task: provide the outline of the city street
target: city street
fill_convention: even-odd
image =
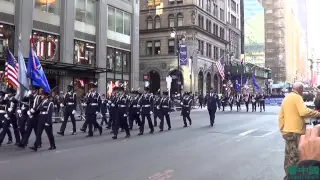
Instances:
[[[85,132],[74,136],[70,135],[71,123],[67,125],[67,130],[64,137],[55,135],[57,147],[56,151],[48,151],[49,144],[44,132],[43,139],[43,148],[36,152],[26,149],[22,150],[12,145],[3,145],[0,149],[0,180],[7,180],[234,180],[262,180],[281,179],[284,175],[283,164],[284,144],[278,129],[277,115],[280,107],[267,107],[266,112],[228,112],[217,112],[215,126],[210,128],[207,110],[195,109],[191,115],[193,122],[192,127],[182,128],[182,118],[177,111],[172,114],[172,130],[161,132],[156,127],[156,132],[152,135],[137,136],[138,130],[131,131],[131,138],[127,139],[123,138],[125,134],[121,133],[117,140],[112,140],[108,129],[100,137],[96,131],[94,138],[85,138]],[[60,124],[55,124],[54,134],[60,128]],[[77,130],[83,122],[78,122]],[[146,132],[150,131],[146,123]],[[30,142],[34,142],[34,136]]]

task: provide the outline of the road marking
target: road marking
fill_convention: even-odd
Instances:
[[[241,138],[235,140],[238,142],[242,140],[243,140],[249,136],[241,136]]]
[[[163,172],[158,172],[149,177],[149,180],[166,180],[171,179],[172,175],[174,172],[174,170],[167,170]]]
[[[239,134],[239,136],[244,136],[258,130],[259,129],[252,129],[250,130],[249,130]]]
[[[260,137],[265,137],[274,133],[278,132],[278,130],[274,130],[276,131],[272,131],[265,134],[261,136],[257,136]]]
[[[3,160],[5,161],[0,161],[0,164],[3,164],[11,162],[8,160]]]

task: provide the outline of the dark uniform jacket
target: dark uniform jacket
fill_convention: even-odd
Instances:
[[[89,114],[96,114],[96,112],[100,112],[101,101],[100,94],[98,93],[89,93],[87,98],[86,101],[86,113]]]
[[[46,123],[52,125],[53,121],[52,123],[52,118],[54,107],[53,101],[52,103],[48,98],[44,98],[39,105],[38,109],[37,109],[39,112],[39,119],[38,123],[44,124]]]

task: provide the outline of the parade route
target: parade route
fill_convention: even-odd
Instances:
[[[208,114],[206,109],[197,109],[190,113],[193,123],[191,127],[183,128],[182,118],[177,111],[172,113],[172,131],[158,132],[158,127],[153,135],[137,136],[138,132],[136,126],[129,139],[124,139],[125,133],[120,133],[117,140],[112,141],[110,131],[105,129],[100,137],[96,131],[93,138],[86,138],[84,133],[80,132],[76,135],[70,135],[71,123],[67,125],[65,136],[59,136],[55,134],[57,150],[53,151],[46,151],[49,146],[47,137],[43,134],[43,148],[36,152],[27,149],[20,149],[11,145],[3,145],[0,149],[0,168],[1,180],[234,180],[260,180],[281,179],[284,175],[283,165],[284,143],[278,130],[277,114],[280,108],[276,106],[266,108],[266,112],[229,112],[228,108],[226,112],[219,111],[216,116],[216,122],[213,128],[209,126]],[[54,124],[54,134],[59,130],[61,124]],[[79,129],[83,122],[77,122],[77,129]],[[29,142],[34,143],[34,134]],[[146,123],[146,133],[149,131]]]

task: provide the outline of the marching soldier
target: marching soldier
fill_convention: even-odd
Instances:
[[[90,93],[89,93],[85,103],[82,105],[86,107],[86,121],[89,127],[89,131],[87,137],[92,137],[93,135],[93,126],[99,130],[100,136],[102,133],[102,128],[97,122],[96,117],[97,115],[100,111],[101,101],[100,94],[96,92],[97,84],[92,82],[90,84]]]
[[[106,114],[107,112],[107,108],[108,100],[107,102],[105,94],[102,94],[101,99],[101,107],[100,112],[101,110],[102,119],[100,125],[101,126],[103,126],[103,121],[107,126],[108,124],[108,122]]]
[[[19,146],[19,147],[24,148],[28,143],[28,141],[32,131],[33,130],[36,136],[37,130],[37,125],[38,117],[37,119],[38,113],[34,112],[34,110],[38,105],[39,104],[41,99],[39,93],[39,87],[37,86],[33,86],[32,89],[34,90],[28,92],[29,100],[29,107],[26,107],[28,117],[27,121],[27,125],[25,133]],[[41,141],[40,142],[37,148],[41,148]],[[41,140],[41,136],[40,139]]]
[[[155,93],[154,100],[154,104],[153,108],[154,116],[154,127],[158,126],[157,125],[157,118],[159,118],[161,122],[161,113],[160,108],[158,110],[158,107],[160,107],[161,99],[160,94],[160,88],[156,94]]]
[[[230,111],[232,111],[233,104],[234,98],[232,94],[230,94],[228,101],[228,103],[230,107]]]
[[[223,111],[224,111],[228,101],[228,98],[226,94],[224,93],[223,93],[221,98],[222,110]]]
[[[60,130],[61,131],[56,133],[62,136],[64,136],[65,129],[68,121],[69,117],[71,118],[71,122],[73,127],[73,130],[72,135],[76,135],[76,124],[75,117],[74,117],[76,112],[77,102],[76,97],[76,93],[73,92],[73,82],[71,82],[68,86],[68,92],[64,95],[64,99],[62,103],[61,102],[60,107],[65,107],[64,114],[64,120],[62,123]]]
[[[4,115],[5,119],[3,123],[3,128],[1,133],[0,134],[0,143],[1,145],[3,141],[5,137],[5,136],[9,130],[11,124],[13,128],[16,142],[16,143],[14,144],[18,146],[20,143],[20,133],[18,128],[18,124],[15,112],[16,112],[17,106],[18,101],[14,98],[15,91],[11,85],[8,85],[7,89],[7,93],[5,96],[7,110],[6,108],[6,114]]]
[[[140,113],[140,105],[138,104],[139,102],[138,103],[141,94],[137,91],[134,91],[132,92],[133,96],[130,103],[129,118],[129,126],[131,131],[133,128],[133,123],[135,120],[139,127],[141,126]]]
[[[18,122],[19,130],[21,134],[21,139],[22,139],[26,132],[26,124],[28,119],[28,115],[27,112],[29,109],[29,102],[30,96],[28,91],[28,94],[22,98],[21,103],[20,101],[21,105],[20,107],[17,111],[18,117]]]
[[[149,127],[150,129],[150,134],[154,133],[154,128],[152,123],[151,116],[153,114],[152,110],[153,100],[151,94],[149,94],[149,88],[146,88],[145,91],[145,93],[140,97],[139,104],[141,107],[141,111],[142,121],[140,127],[140,133],[137,135],[143,135],[144,133],[145,118],[147,118]]]
[[[242,98],[241,93],[238,92],[236,95],[236,101],[237,113],[240,109],[241,111],[241,102]]]
[[[249,93],[245,93],[244,96],[244,100],[246,107],[246,112],[250,111],[249,110],[249,107],[250,97]]]
[[[52,117],[54,109],[54,105],[53,102],[50,101],[48,97],[50,93],[49,92],[45,92],[43,91],[42,93],[41,100],[40,104],[34,110],[35,113],[36,111],[39,115],[38,114],[37,130],[36,141],[34,146],[29,148],[32,149],[30,150],[37,151],[38,147],[39,146],[41,142],[41,138],[43,131],[44,129],[46,133],[49,140],[50,146],[48,150],[52,150],[56,149],[55,140],[53,134],[53,129],[52,124],[53,126]]]
[[[117,99],[118,87],[114,87],[113,90],[112,94],[109,100],[108,99],[109,114],[109,118],[108,127],[113,129],[112,130],[111,133],[115,132],[114,131],[114,126],[115,128],[114,124],[117,118],[117,112],[116,114],[117,110],[116,103]]]
[[[118,132],[120,127],[125,130],[126,134],[126,138],[130,137],[130,133],[128,125],[128,113],[127,115],[129,108],[129,100],[127,96],[124,92],[124,88],[123,87],[119,87],[118,89],[120,92],[119,96],[116,103],[117,105],[117,117],[114,126],[114,136],[111,138],[116,139],[117,139]]]
[[[259,98],[259,100],[260,112],[262,112],[262,108],[265,113],[265,95],[262,93],[261,93],[258,98]]]
[[[161,115],[162,117],[160,119],[160,124],[159,129],[160,127],[160,132],[164,131],[163,130],[164,122],[164,118],[166,119],[167,127],[168,125],[168,130],[171,130],[171,124],[170,115],[172,104],[171,99],[170,101],[170,97],[168,97],[168,91],[164,91],[163,94],[164,97],[161,99],[160,108]]]
[[[184,126],[182,127],[187,127],[187,123],[186,119],[188,119],[189,123],[190,126],[192,123],[192,121],[190,117],[191,105],[192,99],[189,97],[190,93],[186,92],[185,93],[185,94],[181,103],[182,109],[182,113]]]
[[[252,102],[252,112],[256,112],[256,107],[257,99],[257,95],[254,93],[252,96],[251,100]]]
[[[4,116],[6,113],[6,108],[7,106],[5,98],[5,93],[4,91],[0,91],[0,129],[4,128],[3,127],[3,125],[6,119]],[[10,130],[9,128],[7,132],[8,140],[7,144],[11,144],[12,142],[12,135]],[[1,143],[0,145],[1,147]]]

